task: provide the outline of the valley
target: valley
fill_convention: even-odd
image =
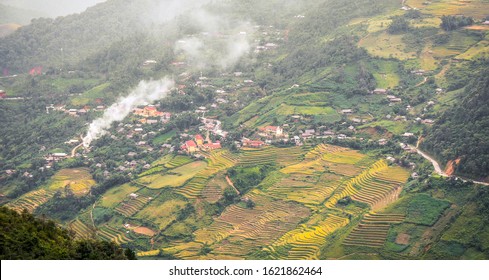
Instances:
[[[489,255],[488,220],[489,152],[487,112],[489,43],[488,39],[489,3],[483,0],[465,1],[448,0],[270,1],[212,1],[194,6],[165,6],[170,0],[144,1],[126,6],[122,0],[108,0],[78,14],[52,19],[36,19],[21,28],[5,27],[9,34],[0,40],[0,112],[2,137],[0,143],[0,203],[13,210],[50,218],[72,232],[76,239],[104,240],[134,251],[139,259],[219,260],[430,259],[487,259]]]

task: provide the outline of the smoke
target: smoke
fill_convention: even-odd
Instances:
[[[237,21],[213,14],[203,9],[198,9],[190,14],[188,24],[195,27],[200,33],[183,38],[175,44],[175,50],[184,54],[186,59],[195,67],[200,70],[210,67],[216,66],[224,70],[233,66],[245,55],[250,52],[251,47],[249,41],[250,35],[253,31],[251,24]]]
[[[165,97],[174,85],[173,81],[165,77],[164,79],[156,81],[141,81],[137,87],[126,97],[122,97],[105,111],[102,117],[95,120],[90,124],[87,134],[83,139],[83,144],[86,148],[90,146],[91,142],[103,136],[114,122],[121,121],[138,106],[148,103],[152,103]]]

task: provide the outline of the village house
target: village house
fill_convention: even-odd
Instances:
[[[0,99],[6,98],[7,96],[6,91],[4,90],[0,90]]]
[[[242,141],[242,145],[243,147],[256,148],[260,148],[264,146],[265,146],[265,142],[261,141],[262,140],[257,140],[243,139]]]
[[[220,149],[223,147],[221,147],[221,143],[218,141],[214,143],[207,143],[202,145],[202,148],[205,150],[209,150],[207,151],[211,150]]]
[[[197,145],[193,140],[189,140],[185,142],[184,145],[182,145],[181,149],[187,151],[189,153],[193,153],[197,151]]]
[[[351,109],[344,109],[340,111],[342,112],[341,113],[346,115],[353,114],[353,110]]]
[[[155,60],[147,60],[143,62],[143,66],[148,66],[157,64],[157,61]]]
[[[195,137],[195,141],[198,147],[199,146],[200,146],[204,144],[204,137],[203,139],[202,135],[198,134]]]
[[[382,146],[387,144],[389,142],[385,139],[380,139],[379,141],[378,139],[378,144]]]
[[[378,88],[374,90],[373,93],[376,94],[387,94],[387,90],[385,89]]]
[[[283,129],[279,126],[266,126],[258,129],[263,133],[261,133],[262,135],[260,136],[272,136],[279,137],[283,135]]]

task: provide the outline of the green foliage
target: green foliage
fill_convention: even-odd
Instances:
[[[20,260],[41,259],[55,260],[74,259],[82,260],[83,259],[101,260],[120,259],[135,259],[135,254],[129,249],[124,250],[119,246],[112,242],[89,240],[75,240],[70,232],[57,226],[53,221],[36,218],[25,211],[21,214],[4,207],[0,207],[0,259]]]
[[[486,105],[489,101],[489,71],[487,67],[482,67],[475,65],[471,69],[479,69],[472,81],[466,87],[460,102],[456,104],[453,108],[444,112],[429,132],[423,145],[428,150],[432,152],[444,161],[460,159],[460,163],[456,167],[457,173],[475,177],[489,177],[489,112]],[[488,61],[481,61],[479,65],[487,65]]]
[[[439,26],[446,31],[450,31],[466,26],[472,25],[474,22],[473,18],[464,16],[452,16],[448,15],[450,16],[442,16],[441,18],[442,22]]]
[[[406,218],[406,222],[410,222],[422,225],[432,226],[439,218],[445,210],[450,206],[450,202],[435,199],[425,194],[420,194],[413,197],[410,201],[407,208]]]
[[[393,18],[391,23],[387,29],[390,34],[401,34],[407,32],[410,28],[408,20],[401,16],[397,16]]]

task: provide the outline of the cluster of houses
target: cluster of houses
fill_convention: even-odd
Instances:
[[[214,135],[219,136],[223,138],[226,138],[229,133],[229,132],[222,129],[222,124],[219,120],[211,118],[201,118],[202,126],[199,127],[199,130],[203,131],[207,131]]]
[[[141,123],[144,124],[155,124],[159,122],[166,123],[167,123],[171,120],[172,114],[167,112],[162,112],[158,111],[157,106],[153,105],[149,105],[142,108],[137,108],[132,111],[135,116],[139,116],[144,117],[138,121]]]
[[[107,108],[103,105],[99,105],[94,108],[92,108],[89,106],[85,106],[82,108],[78,109],[74,108],[66,109],[66,105],[58,105],[50,104],[52,105],[46,107],[46,113],[49,114],[51,110],[52,111],[56,111],[65,113],[73,117],[79,117],[86,114],[91,110],[96,111],[103,111]]]
[[[185,153],[191,154],[195,153],[199,151],[209,151],[218,149],[222,149],[220,141],[213,142],[209,139],[209,135],[205,140],[200,134],[198,134],[193,137],[193,139],[185,141],[185,142],[180,148],[181,150],[187,152]]]

